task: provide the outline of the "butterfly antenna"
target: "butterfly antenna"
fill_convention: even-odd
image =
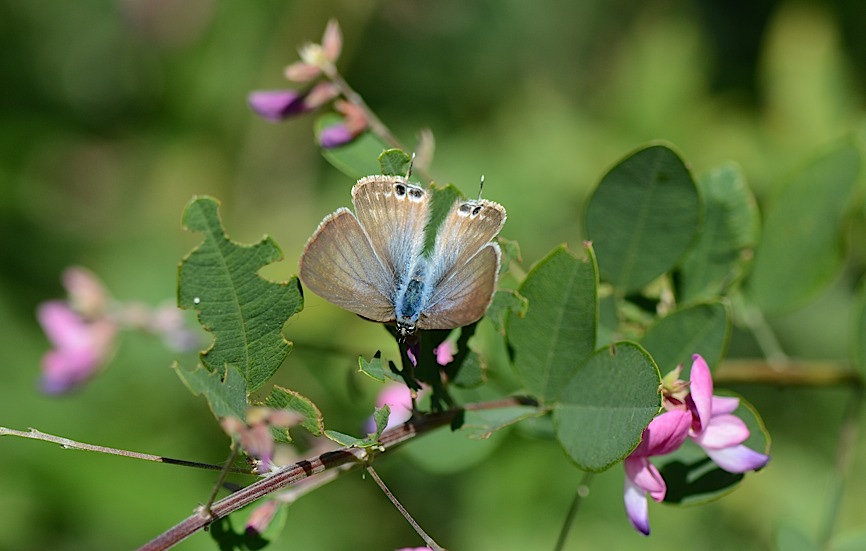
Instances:
[[[484,175],[482,175],[480,180],[479,189],[478,199],[476,199],[480,202],[483,189],[484,181],[485,180]]]
[[[409,161],[405,178],[408,183],[409,178],[411,175],[416,155],[414,152],[413,152]]]

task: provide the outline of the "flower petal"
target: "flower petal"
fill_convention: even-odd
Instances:
[[[322,129],[319,135],[319,142],[322,147],[328,149],[335,148],[346,144],[352,141],[356,136],[343,124],[336,124]]]
[[[248,102],[253,111],[263,118],[271,122],[279,122],[291,116],[306,112],[308,109],[304,102],[305,95],[293,90],[273,90],[271,91],[259,91],[251,92],[248,96]]]
[[[684,410],[674,410],[664,412],[653,419],[643,433],[641,442],[630,456],[645,457],[663,455],[671,452],[679,448],[687,437],[692,418],[691,413]]]
[[[696,431],[700,432],[709,421],[712,415],[713,387],[713,383],[710,371],[704,359],[696,353],[693,357],[693,362],[690,375],[690,396],[691,400],[694,404],[697,424]]]
[[[300,61],[288,65],[284,71],[284,76],[289,80],[294,82],[303,83],[311,81],[320,76],[321,72],[319,67]]]
[[[693,438],[699,445],[705,449],[720,449],[739,445],[749,438],[750,432],[743,420],[736,416],[731,414],[722,414],[724,415],[715,416],[710,419],[709,423],[702,432],[693,436]]]
[[[340,27],[336,19],[330,19],[324,32],[322,42],[322,47],[325,57],[332,63],[336,61],[340,54],[342,47],[342,35]]]
[[[628,518],[634,528],[644,535],[649,535],[650,531],[648,515],[648,506],[644,491],[638,487],[626,475],[624,486],[624,504]]]
[[[733,413],[739,406],[740,398],[723,396],[712,396],[712,415],[714,416],[729,413]]]
[[[708,456],[720,467],[725,470],[732,473],[742,473],[753,470],[757,470],[765,466],[769,462],[770,457],[753,450],[743,445],[717,449],[704,449]]]
[[[662,501],[666,493],[666,483],[657,469],[647,458],[641,457],[629,457],[623,462],[627,477],[633,484],[644,492],[649,494],[656,501]]]

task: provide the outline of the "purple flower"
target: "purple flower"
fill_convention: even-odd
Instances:
[[[83,383],[97,372],[104,364],[110,354],[117,329],[116,324],[105,319],[87,321],[69,307],[65,301],[50,301],[40,305],[37,314],[38,320],[54,348],[44,355],[42,361],[42,391],[51,394],[63,393]]]
[[[293,90],[272,90],[270,91],[259,91],[251,92],[248,96],[248,102],[250,106],[259,116],[271,122],[279,122],[291,116],[308,112],[310,109],[304,101],[306,95]]]
[[[326,127],[320,132],[319,139],[320,145],[326,149],[332,149],[346,144],[352,141],[355,137],[343,123],[340,123],[335,125]]]
[[[685,441],[692,421],[692,415],[686,410],[675,410],[666,412],[654,418],[643,432],[641,442],[624,462],[626,475],[624,489],[624,501],[627,514],[633,526],[645,536],[650,533],[646,493],[656,501],[661,503],[666,493],[666,485],[657,468],[649,461],[649,457],[663,455],[673,452]]]
[[[624,501],[628,517],[635,529],[645,535],[650,533],[646,495],[659,502],[665,499],[666,484],[658,470],[647,458],[672,453],[688,438],[698,444],[717,465],[728,472],[741,473],[762,468],[770,458],[741,444],[751,435],[744,421],[731,413],[739,406],[739,398],[713,396],[713,382],[709,368],[703,358],[696,354],[694,358],[688,385],[678,378],[682,365],[664,377],[662,387],[665,412],[653,419],[643,433],[641,442],[624,462],[625,473]]]
[[[713,461],[723,469],[732,473],[741,473],[762,468],[769,462],[769,457],[741,444],[750,436],[750,431],[740,418],[732,414],[739,405],[739,398],[713,396],[713,383],[710,371],[704,359],[699,355],[694,355],[690,378],[690,393],[687,402],[694,415],[689,437],[702,448]]]
[[[367,118],[362,108],[352,103],[346,101],[338,100],[334,103],[334,109],[344,117],[339,123],[323,128],[319,134],[319,142],[322,147],[327,149],[334,148],[344,145],[352,141],[367,128]]]

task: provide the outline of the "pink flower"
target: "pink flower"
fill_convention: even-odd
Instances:
[[[412,415],[412,393],[408,387],[402,383],[393,382],[386,384],[377,397],[376,407],[380,408],[387,404],[390,409],[390,414],[385,430],[402,424],[409,420]],[[372,428],[370,432],[375,429],[375,424],[371,419],[369,423]]]
[[[662,389],[665,412],[653,419],[643,433],[641,442],[623,463],[626,473],[624,493],[625,508],[632,525],[645,536],[650,533],[646,495],[658,502],[664,501],[667,486],[659,471],[647,458],[672,453],[680,447],[687,438],[698,444],[717,465],[728,472],[741,473],[762,468],[770,458],[741,444],[751,435],[743,420],[731,414],[739,405],[739,398],[712,396],[713,382],[709,368],[703,358],[695,354],[688,385],[678,378],[682,365],[663,378]]]
[[[457,351],[456,344],[452,341],[446,340],[434,349],[434,353],[436,356],[437,363],[441,366],[445,366],[452,362]]]
[[[258,461],[255,471],[259,474],[267,474],[273,466],[274,446],[274,437],[271,431],[271,427],[286,428],[296,425],[303,421],[303,417],[298,413],[283,409],[275,409],[264,407],[251,407],[246,414],[246,422],[232,416],[221,418],[220,423],[225,433],[236,439],[249,456]]]
[[[97,372],[104,364],[110,354],[117,329],[116,324],[106,319],[87,321],[62,301],[50,301],[40,305],[37,312],[38,320],[54,348],[44,355],[42,361],[42,391],[51,394],[63,393],[83,383]]]
[[[626,512],[633,526],[644,535],[648,535],[650,531],[649,526],[646,493],[656,501],[661,503],[666,493],[666,484],[656,467],[649,461],[649,457],[668,454],[678,449],[687,437],[692,418],[691,414],[684,410],[672,410],[655,417],[643,432],[641,442],[624,462],[626,474],[624,492],[624,497]]]
[[[692,411],[693,419],[689,437],[702,448],[713,461],[723,469],[732,473],[741,473],[762,468],[767,464],[770,458],[741,444],[750,437],[750,431],[740,418],[732,414],[739,405],[739,398],[713,396],[713,383],[710,371],[704,359],[699,355],[694,355],[690,378],[690,392],[687,403]]]

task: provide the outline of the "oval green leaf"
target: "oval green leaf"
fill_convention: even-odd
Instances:
[[[697,182],[705,207],[702,228],[698,239],[689,249],[680,266],[678,288],[681,302],[704,300],[718,296],[742,279],[745,274],[758,242],[760,230],[760,221],[756,201],[739,167],[733,163],[726,163],[701,175]]]
[[[651,354],[662,373],[666,373],[682,363],[687,369],[691,364],[692,354],[701,354],[710,367],[718,365],[725,354],[732,329],[732,315],[727,303],[720,301],[714,301],[695,305],[674,312],[662,318],[652,325],[641,340],[641,344]]]
[[[616,287],[621,294],[639,289],[674,267],[696,235],[700,219],[700,202],[696,186],[685,164],[675,152],[663,145],[653,145],[637,151],[612,168],[603,178],[589,201],[586,213],[586,232],[596,251],[602,277]]]
[[[592,353],[595,344],[597,317],[597,270],[592,249],[587,246],[585,259],[578,258],[564,247],[559,247],[538,263],[529,273],[518,291],[529,303],[524,317],[509,315],[507,326],[507,338],[514,352],[514,366],[525,388],[543,402],[553,402],[578,366]]]
[[[849,206],[857,180],[860,163],[859,149],[850,141],[846,141],[843,145],[822,156],[807,166],[782,188],[767,212],[762,242],[757,250],[748,287],[749,295],[757,306],[767,313],[780,313],[799,307],[823,290],[839,272],[843,261],[842,238],[843,218]]]
[[[567,383],[554,410],[554,422],[558,440],[569,457],[583,470],[600,471],[625,458],[639,443],[642,432],[660,409],[659,371],[649,354],[636,343],[621,342],[599,350],[582,365]]]

